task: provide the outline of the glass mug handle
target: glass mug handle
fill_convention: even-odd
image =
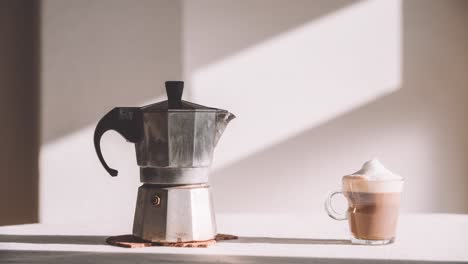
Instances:
[[[343,196],[343,192],[341,191],[335,191],[329,193],[325,201],[325,209],[328,215],[332,218],[336,220],[347,220],[348,218],[347,214],[346,212],[342,213],[337,212],[333,206],[332,201],[334,196],[338,194],[342,194]]]

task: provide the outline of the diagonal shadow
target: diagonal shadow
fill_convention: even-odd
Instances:
[[[184,37],[186,41],[185,54],[188,65],[185,66],[190,70],[200,68],[233,55],[244,49],[267,40],[329,14],[359,2],[363,0],[342,0],[320,1],[298,0],[293,1],[271,0],[229,1],[218,1],[205,0],[201,1],[185,1],[184,5],[186,22],[184,20]],[[214,38],[222,41],[222,45],[212,45]],[[197,30],[191,30],[192,23],[196,23],[195,28],[203,28],[203,31]],[[219,29],[218,21],[223,21],[223,30]],[[197,45],[192,45],[191,39],[196,39]],[[210,47],[209,52],[205,52],[206,47]],[[255,28],[251,29],[253,24]]]
[[[130,105],[144,97],[151,98],[162,91],[150,85],[172,72],[181,68],[173,63],[183,63],[180,57],[175,56],[161,45],[153,35],[158,33],[161,25],[177,26],[174,20],[179,20],[179,8],[168,13],[166,5],[178,5],[179,1],[153,1],[127,9],[122,9],[122,5],[129,5],[125,2],[121,2],[110,11],[106,10],[106,4],[100,3],[77,2],[72,5],[60,4],[63,12],[51,12],[58,9],[45,3],[44,9],[59,21],[64,21],[63,25],[48,24],[50,20],[44,19],[44,36],[45,46],[56,45],[62,46],[66,53],[74,52],[83,53],[84,57],[73,62],[74,71],[58,67],[54,67],[56,74],[50,71],[45,78],[45,83],[50,82],[43,94],[43,116],[48,116],[43,122],[45,143],[42,148],[41,171],[45,180],[43,204],[42,216],[47,219],[59,219],[66,205],[75,202],[76,196],[70,195],[57,199],[58,195],[64,191],[59,186],[68,182],[77,173],[66,169],[74,166],[74,160],[79,160],[87,174],[77,186],[89,186],[86,181],[103,172],[98,163],[90,144],[83,144],[92,134],[92,129],[79,130],[84,126],[98,120],[106,111],[115,105]],[[247,2],[235,1],[222,1],[223,3],[240,5],[236,12],[246,13],[260,30],[251,30],[252,23],[248,22],[245,32],[267,32],[251,35],[245,43],[234,42],[219,36],[215,46],[232,48],[216,54],[227,57],[231,53],[305,23],[357,2],[340,0],[318,2],[302,0],[293,2],[256,0]],[[45,70],[52,66],[58,66],[63,58],[57,53],[50,53],[45,59]],[[135,155],[132,149],[128,156],[116,155],[115,160],[122,161],[123,166],[133,173],[137,166],[123,161]],[[77,43],[89,38],[89,34],[98,34],[92,47],[85,46],[86,50],[82,51]],[[70,24],[76,24],[77,28],[73,35],[66,39],[61,37]],[[122,27],[127,30],[121,31],[132,34],[136,40],[147,40],[151,42],[128,40],[115,29]],[[101,197],[100,182],[96,182],[91,189],[92,196]],[[150,39],[144,37],[148,32],[140,31],[142,26],[157,25],[157,29],[151,27]],[[83,142],[73,137],[56,140],[76,130]],[[122,200],[134,199],[133,192],[126,191],[120,195]],[[211,15],[227,15],[231,13],[229,8],[225,9],[229,12],[210,12],[205,16],[211,19]],[[75,89],[74,81],[80,79],[85,84],[83,89]],[[91,206],[88,210],[100,211],[99,206],[90,201]],[[232,22],[246,23],[248,21],[237,18],[233,15]],[[94,86],[95,74],[99,74],[99,87]],[[66,157],[59,153],[73,150],[73,155]],[[223,5],[216,1],[208,1],[209,6]],[[122,19],[114,13],[119,10],[126,16]],[[151,20],[160,16],[163,23],[155,23]],[[68,93],[62,97],[56,96],[60,86],[60,93]],[[60,83],[65,82],[70,85],[62,89]],[[80,217],[81,221],[93,221],[87,217]],[[172,30],[169,38],[163,41],[174,40]],[[177,47],[172,45],[167,49],[174,51]],[[58,27],[56,35],[52,34],[54,27]],[[62,162],[56,164],[55,160],[64,158]],[[134,20],[134,12],[141,14]],[[202,39],[205,32],[197,32]],[[87,203],[80,199],[80,207]],[[239,33],[226,30],[226,34]],[[121,44],[122,39],[131,43]],[[81,22],[83,16],[90,19]],[[84,60],[90,65],[83,66]],[[106,24],[101,24],[102,20],[107,20]],[[112,57],[112,61],[107,61],[107,57]],[[182,3],[192,4],[191,0]],[[108,45],[115,42],[118,46]],[[102,46],[110,46],[110,50]],[[147,54],[149,45],[151,52]],[[161,4],[164,8],[157,8]],[[74,5],[80,7],[75,10]],[[83,160],[84,155],[89,158]],[[95,25],[90,26],[94,20]]]
[[[163,82],[174,77],[181,77],[183,69],[184,53],[181,49],[181,27],[177,26],[182,23],[182,4],[177,1],[169,3],[156,2],[130,9],[125,4],[110,10],[104,2],[91,5],[80,3],[65,6],[44,2],[41,9],[55,19],[61,20],[64,24],[53,24],[54,20],[46,18],[41,21],[43,48],[46,52],[40,67],[44,68],[42,79],[42,143],[46,144],[88,126],[97,120],[115,105],[135,105],[164,94]],[[188,60],[195,63],[188,67],[199,67],[210,62],[230,55],[243,49],[328,13],[357,2],[359,0],[338,0],[322,2],[299,0],[292,4],[285,1],[257,0],[247,2],[209,1],[193,3],[187,0],[184,4],[213,11],[212,18],[216,20],[216,15],[221,15],[225,21],[231,19],[238,22],[237,14],[241,12],[244,16],[243,23],[247,26],[251,22],[261,29],[247,38],[236,38],[235,32],[226,28],[225,35],[217,37],[225,40],[223,45],[219,45],[199,61]],[[123,41],[121,32],[116,34],[115,27],[122,27],[127,34],[141,41]],[[203,39],[203,35],[210,32],[192,32],[188,29],[183,29],[188,36],[195,34],[197,38]],[[155,34],[149,34],[143,29],[149,24],[153,25]],[[60,53],[48,53],[56,45],[60,45]],[[69,36],[63,27],[74,28],[74,34]],[[88,46],[83,40],[93,38],[93,46]],[[74,64],[67,64],[70,54],[74,54]],[[128,13],[124,16],[116,13],[120,8]],[[103,14],[102,10],[106,10],[105,17],[109,22],[102,20]],[[158,49],[150,48],[152,43],[157,44]],[[165,34],[165,38],[157,38],[158,34]],[[264,12],[265,6],[269,6],[269,12]],[[56,13],[58,8],[62,8],[60,15]],[[230,12],[217,12],[226,9]],[[83,15],[89,18],[82,21]],[[171,30],[166,29],[171,24]]]
[[[41,23],[44,54],[40,67],[44,68],[42,75],[42,144],[47,144],[88,126],[100,119],[104,114],[115,106],[136,106],[149,99],[164,95],[163,81],[181,77],[187,55],[201,53],[182,51],[182,30],[187,39],[195,38],[212,42],[212,36],[204,38],[204,34],[210,35],[209,28],[210,21],[216,21],[218,14],[225,21],[232,20],[234,28],[240,23],[248,28],[254,23],[257,28],[254,34],[240,38],[236,36],[239,30],[227,28],[222,32],[216,33],[218,39],[223,39],[223,45],[217,45],[197,59],[187,58],[189,68],[197,68],[233,54],[241,50],[327,14],[355,3],[361,0],[347,0],[319,1],[297,0],[292,4],[286,1],[276,0],[257,0],[253,1],[217,1],[153,2],[131,8],[122,3],[110,10],[105,2],[92,4],[78,2],[73,5],[62,5],[43,2],[41,10],[55,19],[45,18]],[[203,32],[190,31],[190,23],[179,27],[183,22],[182,5],[187,5],[186,9],[202,9],[210,12],[209,22],[205,16],[197,20],[208,22]],[[154,34],[149,34],[144,30],[147,25],[152,25]],[[59,44],[61,53],[47,52]],[[74,28],[74,33],[70,36],[64,27]],[[125,10],[125,16],[116,13],[120,9]],[[87,45],[86,39],[93,39],[93,45]],[[62,21],[64,24],[54,23],[54,19]],[[71,55],[75,63],[68,64]],[[241,22],[237,17],[240,13],[243,18]],[[165,38],[159,38],[158,35],[164,34]],[[190,95],[190,88],[184,93]],[[133,38],[139,41],[126,41]],[[116,32],[114,28],[123,28]],[[264,12],[267,5],[269,12]]]
[[[114,2],[102,1],[93,2],[79,1],[71,3],[65,3],[50,1],[41,1],[41,12],[43,16],[40,22],[42,44],[41,79],[41,144],[48,144],[75,132],[92,125],[115,106],[139,106],[144,102],[165,94],[164,81],[171,79],[180,79],[182,75],[182,58],[180,26],[182,11],[181,1],[147,1],[136,4],[123,1]]]
[[[468,43],[467,30],[450,24],[442,25],[434,21],[433,17],[445,17],[457,13],[454,9],[464,9],[454,4],[448,7],[442,2],[403,1],[402,85],[396,92],[389,94],[316,127],[312,128],[228,166],[213,172],[211,177],[216,205],[223,212],[276,212],[314,210],[320,211],[326,191],[337,187],[344,168],[349,168],[349,172],[356,171],[355,165],[375,156],[392,163],[401,164],[400,174],[410,177],[405,189],[405,208],[414,211],[464,213],[468,212],[468,203],[453,203],[453,201],[467,201],[468,195],[463,185],[448,185],[440,175],[452,174],[451,182],[466,182],[463,178],[468,170],[468,163],[462,161],[453,167],[453,161],[466,154],[464,146],[468,145],[467,135],[468,127],[456,122],[468,108],[465,101],[466,87],[458,80],[466,80],[465,68],[457,66],[465,59],[458,52],[439,48],[447,43],[454,43],[459,51],[460,43]],[[424,171],[412,169],[414,160],[428,165]],[[429,8],[430,12],[422,13],[418,11],[423,6]],[[435,61],[452,61],[439,66]],[[440,88],[449,86],[450,94]],[[335,164],[336,159],[343,164]],[[437,39],[433,36],[445,36]]]
[[[245,158],[228,166],[215,171],[211,174],[210,178],[213,188],[215,206],[231,212],[265,212],[268,207],[272,212],[299,211],[307,210],[316,211],[322,210],[311,206],[311,202],[321,207],[325,193],[338,185],[339,178],[343,172],[338,170],[333,171],[334,160],[347,160],[351,163],[359,164],[360,160],[364,160],[361,150],[365,148],[371,148],[370,152],[377,153],[379,157],[385,158],[385,153],[377,151],[382,136],[389,132],[394,133],[396,127],[410,124],[415,118],[408,114],[404,115],[394,114],[393,108],[403,97],[400,92],[396,92],[338,117],[324,124],[305,131],[282,142]],[[325,166],[333,175],[321,175],[320,170]],[[384,121],[366,122],[379,117]],[[331,185],[330,177],[336,178]],[[370,139],[368,146],[363,146]],[[307,199],[301,198],[307,195]]]

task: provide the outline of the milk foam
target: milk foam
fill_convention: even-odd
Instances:
[[[350,175],[351,176],[360,176],[370,181],[373,180],[400,180],[403,178],[393,173],[383,166],[383,164],[377,159],[375,158],[371,160],[366,162],[365,162],[360,170]]]
[[[349,175],[343,177],[343,190],[350,192],[368,192],[372,193],[385,192],[401,192],[403,187],[403,178],[398,175],[393,173],[384,167],[380,161],[376,159],[372,159],[372,160],[365,162],[361,169],[353,174]]]

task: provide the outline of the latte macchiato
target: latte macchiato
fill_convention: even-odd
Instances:
[[[363,180],[353,176],[345,176],[343,179],[343,192],[348,201],[349,206],[347,214],[348,214],[349,224],[351,232],[355,238],[366,240],[392,240],[395,236],[398,218],[398,214],[400,205],[400,195],[402,187],[402,181],[398,180],[392,181],[371,181]]]
[[[326,204],[326,208],[329,215],[335,219],[340,220],[348,219],[353,243],[372,244],[385,244],[393,242],[395,238],[400,204],[400,198],[403,187],[403,179],[399,176],[387,170],[378,160],[374,159],[365,163],[361,170],[342,178],[342,191],[332,193],[329,197]],[[340,216],[331,206],[331,197],[338,193],[343,193],[348,202],[348,211]]]

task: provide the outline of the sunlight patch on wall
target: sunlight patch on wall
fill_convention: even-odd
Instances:
[[[401,1],[370,0],[355,4],[261,43],[189,74],[192,83],[190,100],[210,106],[222,107],[233,112],[239,118],[231,123],[220,142],[224,147],[217,149],[215,167],[222,167],[289,138],[399,89],[401,81]]]
[[[93,143],[93,137],[96,124],[92,124],[68,135],[43,145],[40,151],[40,221],[46,223],[63,224],[64,220],[68,223],[106,223],[119,226],[127,226],[131,230],[136,199],[137,189],[141,184],[139,180],[139,168],[136,162],[136,156],[133,143],[129,143],[115,131],[111,131],[104,134],[101,140],[101,146],[104,157],[109,165],[119,171],[119,176],[111,177],[102,166],[96,154]],[[166,100],[166,96],[160,96],[137,105],[141,106],[164,100]]]
[[[119,170],[119,176],[112,178],[102,167],[95,152],[92,140],[95,126],[92,125],[42,146],[40,153],[40,222],[45,223],[64,224],[64,222],[71,223],[106,223],[119,224],[126,223],[130,229],[134,210],[137,189],[139,185],[139,173],[136,161],[133,144],[129,144],[115,132],[106,133],[102,140],[103,154],[110,165]]]
[[[239,117],[230,123],[220,141],[220,147],[216,149],[214,167],[220,168],[291,137],[398,89],[401,81],[401,1],[388,1],[372,0],[358,3],[285,33],[191,73],[191,86],[186,88],[184,99],[209,106],[226,108]],[[98,161],[92,141],[95,124],[89,126],[43,145],[40,154],[40,208],[41,222],[52,223],[82,223],[122,225],[131,230],[139,180],[139,172],[135,156],[134,145],[127,142],[115,132],[106,133],[102,140],[102,151],[109,165],[119,170],[119,176],[114,178],[109,176]],[[138,105],[143,105],[167,99],[165,95]]]

